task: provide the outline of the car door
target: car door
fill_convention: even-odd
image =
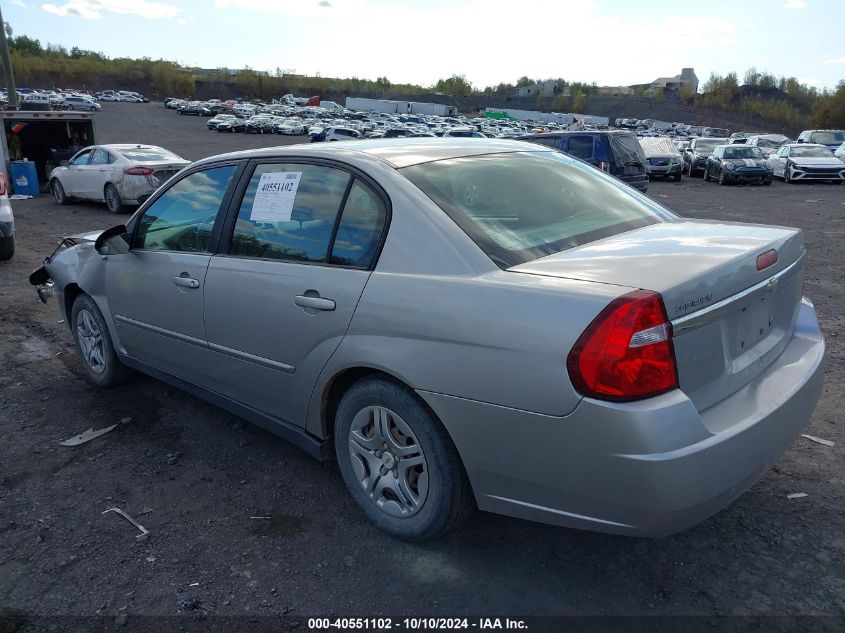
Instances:
[[[79,180],[79,188],[83,198],[102,200],[105,184],[112,179],[112,168],[110,165],[115,162],[115,157],[106,150],[102,148],[96,148],[92,153],[88,165],[80,166],[78,174]]]
[[[204,385],[210,365],[203,318],[203,295],[207,269],[215,243],[215,226],[222,226],[225,214],[220,212],[238,166],[237,162],[198,170],[178,179],[150,204],[140,217],[133,219],[129,253],[110,256],[106,266],[105,281],[107,304],[117,329],[119,343],[128,355],[141,362],[198,385]]]
[[[388,206],[386,196],[364,177],[329,162],[258,163],[233,204],[219,254],[211,258],[205,286],[205,318],[208,343],[212,356],[216,391],[289,423],[304,425],[307,404],[318,375],[343,338],[368,278],[387,223]]]
[[[66,196],[75,197],[83,197],[81,187],[80,171],[83,167],[87,166],[95,148],[86,148],[72,157],[68,164],[64,173],[60,173],[59,180],[64,188]]]

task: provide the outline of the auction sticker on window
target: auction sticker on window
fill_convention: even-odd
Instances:
[[[250,220],[256,222],[269,222],[290,221],[295,200],[302,172],[271,172],[261,174],[252,207]]]

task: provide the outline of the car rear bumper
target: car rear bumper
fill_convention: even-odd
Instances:
[[[586,399],[567,417],[546,416],[428,392],[419,392],[446,426],[461,456],[480,509],[557,525],[630,535],[658,537],[681,531],[703,520],[727,506],[764,475],[806,425],[821,393],[824,371],[824,343],[812,305],[805,301],[801,305],[792,341],[766,371],[736,393],[700,413],[681,390],[633,403],[611,403]]]

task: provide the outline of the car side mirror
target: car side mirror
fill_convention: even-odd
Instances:
[[[95,250],[102,255],[109,255],[124,254],[129,252],[129,242],[125,225],[118,225],[108,229],[99,235],[94,244]]]

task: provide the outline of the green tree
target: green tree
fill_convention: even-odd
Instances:
[[[447,79],[441,79],[435,84],[434,88],[436,91],[451,95],[456,95],[461,96],[471,94],[473,90],[472,85],[469,83],[464,75],[454,75]]]
[[[582,113],[586,110],[587,106],[587,96],[585,92],[579,91],[574,95],[572,106],[572,111],[578,113]]]
[[[822,128],[845,128],[845,80],[841,80],[838,84],[835,90],[830,94],[818,99],[814,105],[812,112],[811,120],[813,125]]]
[[[534,85],[538,82],[526,76],[523,76],[518,79],[516,83],[516,87],[525,87]]]

